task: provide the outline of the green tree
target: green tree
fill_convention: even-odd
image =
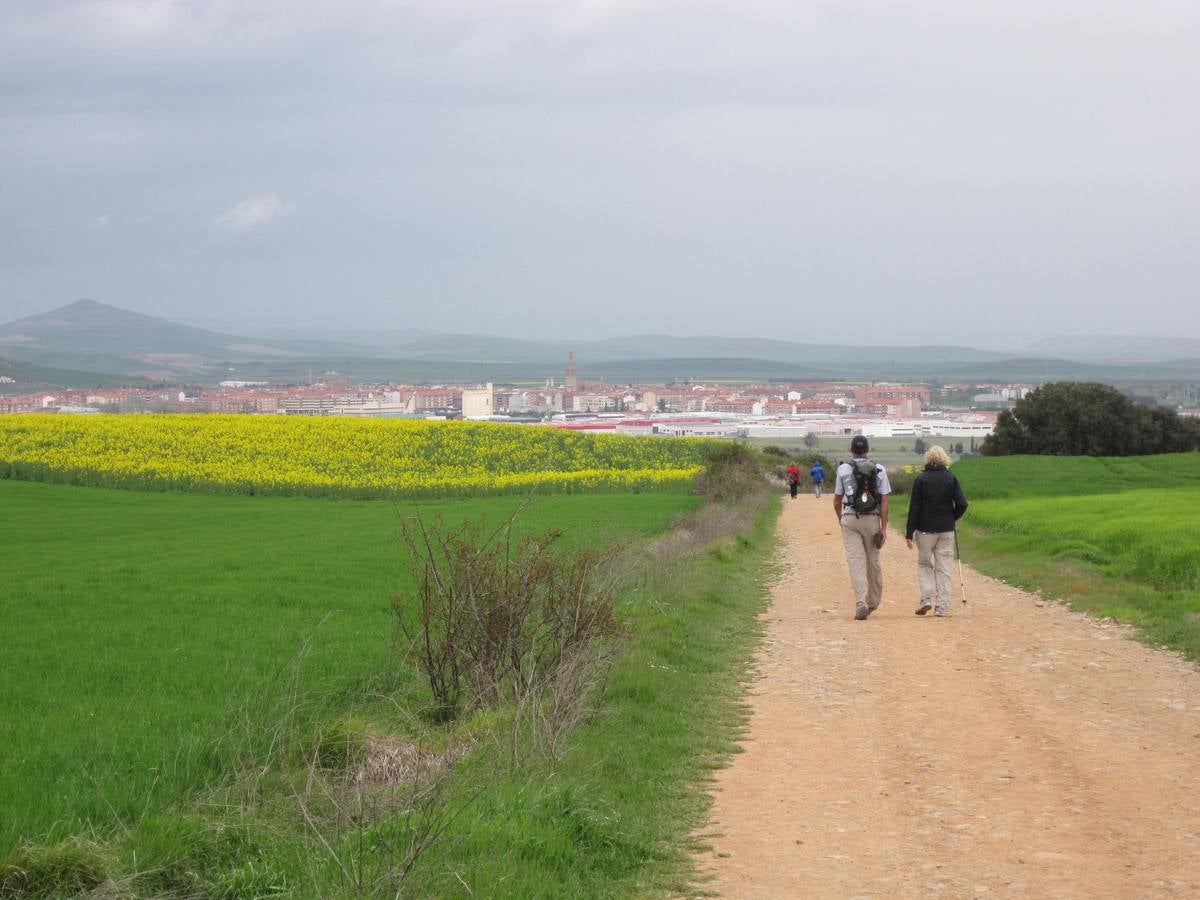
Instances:
[[[1060,382],[1041,386],[998,417],[995,430],[983,441],[982,453],[986,455],[1020,454],[1118,456],[1192,450],[1200,446],[1200,429],[1182,420],[1173,410],[1140,406],[1116,389],[1103,384]]]
[[[810,449],[817,447],[819,444],[819,436],[814,432],[810,431],[803,437],[804,446]]]
[[[923,438],[917,438],[913,446],[913,452],[917,454],[924,454],[927,448]]]

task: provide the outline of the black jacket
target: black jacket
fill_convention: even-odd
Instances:
[[[957,478],[944,467],[928,467],[915,479],[912,489],[906,528],[906,539],[912,540],[915,531],[926,533],[948,532],[955,530],[955,523],[967,509],[968,504]]]

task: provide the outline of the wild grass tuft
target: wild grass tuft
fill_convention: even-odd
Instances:
[[[49,845],[24,845],[11,854],[0,866],[0,897],[41,897],[84,894],[98,887],[106,881],[112,864],[99,845],[79,838],[73,838]]]

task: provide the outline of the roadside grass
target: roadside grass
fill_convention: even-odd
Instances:
[[[971,504],[959,532],[963,559],[985,573],[1050,598],[1069,602],[1074,609],[1136,625],[1144,642],[1174,649],[1200,663],[1200,536],[1195,527],[1195,510],[1200,502],[1200,453],[1116,458],[1066,457],[1003,457],[966,459],[953,467]],[[906,498],[896,498],[892,522],[902,530],[907,510]]]
[[[97,853],[77,836],[101,841],[123,833],[128,846],[165,861],[197,842],[187,853],[237,857],[228,867],[228,896],[249,896],[278,875],[279,856],[235,823],[219,828],[219,841],[200,826],[180,836],[162,824],[162,812],[218,783],[245,761],[258,759],[267,744],[347,707],[351,698],[374,695],[385,677],[395,696],[419,695],[415,673],[391,669],[392,597],[413,587],[397,535],[398,515],[417,508],[411,503],[144,493],[0,480],[0,539],[5,561],[0,587],[5,626],[0,670],[0,859],[21,840],[62,848],[32,860],[48,869],[75,858],[86,874]],[[563,529],[570,540],[640,541],[700,502],[683,492],[636,495],[569,495],[537,500],[517,524],[518,530]],[[521,502],[520,498],[434,500],[419,504],[425,517],[505,519]]]
[[[1108,617],[1137,626],[1139,639],[1150,645],[1178,650],[1195,662],[1200,662],[1200,591],[1159,587],[1113,573],[1110,563],[1096,561],[1091,549],[1079,554],[1078,543],[1068,536],[1048,532],[1006,533],[969,525],[960,531],[963,560],[989,575],[1048,598],[1068,602],[1072,608],[1099,617]]]
[[[541,758],[498,779],[491,755],[476,755],[456,786],[465,808],[439,844],[429,851],[412,886],[414,896],[618,897],[688,893],[693,874],[689,852],[697,846],[690,836],[704,821],[709,799],[696,787],[710,770],[726,764],[746,713],[740,693],[761,628],[758,616],[768,600],[765,585],[779,500],[776,496],[745,531],[706,544],[681,567],[676,556],[649,570],[621,605],[631,635],[608,679],[595,717],[574,733],[562,758],[555,762]]]

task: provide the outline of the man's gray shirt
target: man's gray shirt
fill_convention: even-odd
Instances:
[[[835,496],[852,497],[854,493],[855,483],[852,466],[847,461],[838,465],[835,477]],[[876,462],[877,482],[878,491],[881,496],[891,494],[891,488],[886,469]],[[842,515],[855,515],[852,503],[848,502],[843,506]]]

